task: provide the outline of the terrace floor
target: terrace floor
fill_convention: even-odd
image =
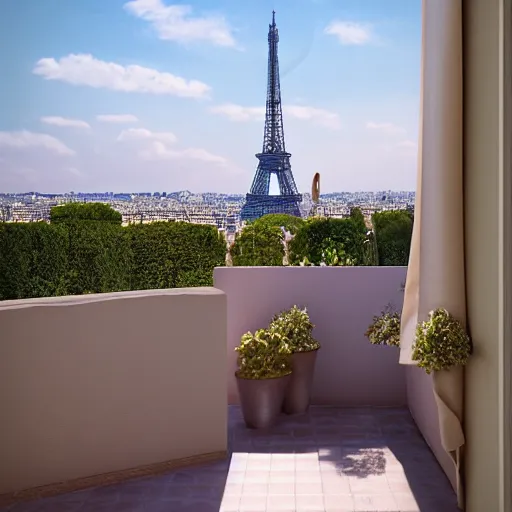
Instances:
[[[71,493],[65,495],[12,505],[1,511],[18,512],[235,512],[307,511],[454,512],[458,511],[455,495],[448,481],[416,427],[407,409],[397,408],[350,408],[312,407],[307,415],[298,417],[283,417],[278,425],[269,431],[255,431],[245,428],[239,407],[229,407],[229,438],[230,460],[175,471],[164,475],[134,480],[121,484]]]

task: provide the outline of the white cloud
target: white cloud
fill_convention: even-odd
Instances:
[[[210,163],[223,165],[227,163],[226,159],[218,155],[213,154],[202,148],[188,148],[180,150],[171,149],[160,141],[156,140],[151,142],[150,146],[139,152],[140,157],[146,160],[197,160]]]
[[[333,129],[340,129],[340,120],[338,114],[322,109],[307,106],[293,105],[284,106],[284,112],[292,117],[298,119],[311,121],[317,124]]]
[[[152,132],[146,129],[140,128],[141,129],[133,128],[131,129],[123,130],[118,137],[117,141],[143,140],[158,141],[165,144],[173,144],[177,141],[177,137],[171,132]]]
[[[54,153],[61,155],[74,155],[75,152],[58,139],[49,135],[40,133],[35,133],[24,130],[25,131],[11,132],[0,132],[0,146],[5,146],[19,149],[32,148],[42,148]]]
[[[134,123],[138,122],[138,118],[136,116],[129,114],[110,114],[106,115],[97,115],[96,118],[99,122],[109,123],[116,124],[125,124]]]
[[[90,125],[86,122],[81,120],[75,119],[65,118],[57,116],[44,116],[46,117],[41,117],[40,121],[46,124],[51,125],[62,127],[67,127],[82,128],[89,129]]]
[[[210,112],[222,115],[233,121],[241,122],[244,121],[263,120],[265,117],[265,107],[246,107],[239,105],[229,103],[226,104],[214,106],[210,108]]]
[[[337,129],[341,126],[338,114],[326,110],[313,107],[298,105],[288,105],[283,107],[284,114],[296,119],[305,120],[333,129]],[[228,103],[211,107],[210,112],[224,116],[232,121],[239,122],[261,120],[265,119],[265,107],[246,107],[239,105]]]
[[[378,122],[368,121],[366,124],[366,128],[370,130],[379,131],[388,134],[394,134],[405,133],[403,128],[392,123],[386,122]]]
[[[72,84],[128,92],[145,93],[163,95],[172,95],[180,97],[199,98],[207,96],[211,88],[206,84],[197,80],[188,80],[170,73],[136,65],[125,66],[111,62],[99,60],[89,54],[70,54],[57,60],[53,58],[43,58],[38,61],[33,69],[33,73],[41,76],[48,80],[56,80]]]
[[[324,34],[332,35],[336,37],[342,45],[362,45],[370,43],[374,39],[372,28],[369,24],[365,24],[347,21],[332,21],[324,30]]]
[[[199,148],[194,148],[176,149],[173,147],[177,140],[176,136],[170,132],[152,132],[146,129],[130,129],[128,130],[123,130],[118,137],[118,141],[124,142],[129,141],[135,142],[138,141],[143,143],[138,153],[141,158],[145,160],[197,160],[205,162],[223,165],[227,163],[227,159],[211,153],[206,150]]]
[[[124,8],[130,13],[150,23],[160,39],[173,41],[181,43],[189,43],[195,41],[205,41],[218,46],[234,47],[236,43],[231,29],[224,18],[220,16],[192,16],[192,7],[188,5],[166,5],[160,0],[133,0],[124,4]]]

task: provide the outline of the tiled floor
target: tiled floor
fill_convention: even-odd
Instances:
[[[4,510],[11,512],[217,512],[309,511],[450,512],[457,512],[455,496],[445,476],[417,430],[406,409],[341,408],[313,407],[308,415],[300,417],[283,417],[278,426],[267,432],[245,429],[239,408],[231,407],[229,413],[231,460],[173,472],[163,476],[141,479],[118,485],[88,490],[16,505]]]

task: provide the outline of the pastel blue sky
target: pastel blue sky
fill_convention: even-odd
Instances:
[[[175,4],[169,0],[3,0],[0,21],[0,65],[4,75],[0,83],[0,191],[164,191],[181,190],[247,193],[257,164],[254,154],[261,149],[263,130],[262,112],[266,96],[267,34],[273,8],[280,34],[279,47],[285,138],[299,190],[308,192],[314,172],[322,173],[322,192],[389,189],[410,190],[415,188],[421,32],[421,1],[413,0],[192,0],[187,4]]]

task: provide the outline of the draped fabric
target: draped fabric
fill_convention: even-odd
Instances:
[[[466,320],[465,278],[464,273],[463,163],[462,152],[463,137],[462,100],[462,11],[461,0],[423,0],[422,28],[421,100],[415,216],[401,324],[400,364],[416,364],[412,359],[415,330],[418,322],[426,320],[430,311],[443,307],[464,324]],[[463,415],[463,368],[455,368],[448,371],[435,372],[433,376],[433,391],[438,410],[440,434],[443,447],[451,457],[457,469],[457,488],[459,507],[463,508],[463,492],[461,482],[461,452],[465,441],[461,423]]]

